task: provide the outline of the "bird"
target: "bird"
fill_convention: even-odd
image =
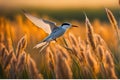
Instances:
[[[62,23],[60,26],[57,26],[55,22],[47,20],[46,20],[39,18],[38,18],[23,10],[25,16],[34,24],[38,27],[42,29],[47,33],[50,34],[48,36],[41,41],[36,45],[32,48],[40,48],[41,46],[41,50],[39,51],[42,51],[45,47],[49,45],[50,42],[54,40],[55,42],[56,40],[56,39],[62,36],[66,31],[67,30],[71,27],[78,27],[78,26],[71,24],[67,22]]]

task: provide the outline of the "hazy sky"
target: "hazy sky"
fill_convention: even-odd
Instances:
[[[4,8],[5,7],[9,7],[7,8],[13,7],[11,8],[20,7],[30,7],[45,8],[56,8],[54,9],[59,8],[73,8],[88,7],[95,7],[93,8],[100,7],[108,7],[109,6],[114,7],[118,7],[118,0],[0,0],[0,7]]]

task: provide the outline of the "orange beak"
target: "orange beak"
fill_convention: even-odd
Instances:
[[[71,26],[73,27],[77,27],[79,26],[73,25]]]

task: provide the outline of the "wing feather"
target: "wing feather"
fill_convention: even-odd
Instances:
[[[54,24],[56,23],[53,23],[53,22],[42,19],[40,19],[31,15],[28,13],[24,12],[24,15],[34,24],[40,28],[42,28],[46,33],[50,34],[51,33],[53,28],[58,27]]]

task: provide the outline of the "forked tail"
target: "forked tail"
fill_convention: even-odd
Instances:
[[[47,44],[49,42],[43,42],[39,43],[32,48],[37,48],[37,49]]]
[[[48,46],[50,42],[43,42],[39,43],[35,46],[32,48],[38,48],[36,49],[40,48],[40,49],[39,53],[43,51],[41,50],[43,50]]]

